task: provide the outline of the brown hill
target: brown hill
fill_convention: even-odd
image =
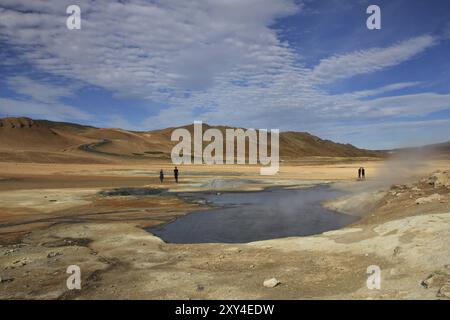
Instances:
[[[5,118],[0,120],[0,161],[33,162],[62,162],[87,163],[110,162],[127,160],[169,160],[171,149],[177,143],[170,140],[172,131],[176,128],[170,128],[146,132],[137,132],[118,129],[104,129],[68,123],[43,120],[34,120],[27,118]],[[348,144],[341,144],[319,138],[308,133],[300,132],[281,132],[280,137],[280,157],[285,160],[296,160],[307,157],[379,157],[382,153],[357,148]],[[219,126],[213,126],[225,134],[225,130],[231,127]],[[193,124],[182,127],[193,133]],[[210,125],[204,124],[203,128],[204,132]]]

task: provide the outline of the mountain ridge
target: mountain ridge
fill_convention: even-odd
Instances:
[[[144,159],[159,160],[169,160],[172,147],[178,143],[170,140],[172,130],[179,128],[184,128],[193,133],[193,124],[150,131],[134,131],[117,128],[101,128],[73,123],[44,120],[36,120],[26,117],[0,118],[0,161],[18,161],[33,162],[38,158],[37,162],[68,162],[72,156],[74,162],[102,162],[117,161],[121,158],[140,160]],[[376,158],[384,156],[382,152],[363,149],[358,148],[350,144],[337,143],[330,140],[325,140],[306,132],[285,131],[280,133],[280,158],[286,160],[294,160],[309,157],[371,157]],[[220,125],[214,126],[204,123],[203,130],[210,128],[216,128],[224,133],[226,129],[239,129],[234,127]]]

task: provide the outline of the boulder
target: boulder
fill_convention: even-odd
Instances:
[[[439,171],[434,173],[428,178],[428,183],[434,187],[435,188],[441,187],[445,187],[450,188],[450,172],[443,172]]]
[[[434,201],[440,201],[441,197],[439,194],[435,193],[427,197],[423,197],[416,199],[415,203],[419,205],[422,204],[430,203]]]
[[[437,297],[441,297],[450,298],[450,282],[448,282],[440,288],[438,292]]]
[[[444,285],[447,281],[447,276],[443,274],[436,273],[432,273],[424,280],[421,283],[422,286],[427,289],[435,287],[439,287]]]
[[[263,282],[264,287],[270,288],[274,288],[275,287],[279,284],[281,283],[275,278],[270,278],[272,279],[268,279]]]

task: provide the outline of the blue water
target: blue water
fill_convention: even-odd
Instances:
[[[223,193],[219,195],[215,194],[192,194],[184,196],[191,198],[201,198],[212,204],[220,207],[205,211],[194,212],[179,218],[173,222],[163,225],[145,229],[151,233],[170,243],[241,243],[293,236],[304,236],[318,234],[327,231],[341,228],[357,220],[354,216],[343,214],[322,207],[322,201],[335,198],[343,194],[327,186],[318,186],[313,188],[301,189],[278,189],[255,192]]]

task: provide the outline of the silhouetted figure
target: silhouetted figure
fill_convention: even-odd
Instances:
[[[174,175],[176,183],[178,183],[178,181],[179,171],[177,167],[175,167],[174,171]]]
[[[365,168],[362,168],[361,171],[362,178],[364,181],[365,177]]]
[[[358,170],[358,180],[360,180],[362,175],[362,170],[361,166]]]
[[[161,168],[159,175],[160,182],[163,183],[164,177],[164,173],[162,169]]]

